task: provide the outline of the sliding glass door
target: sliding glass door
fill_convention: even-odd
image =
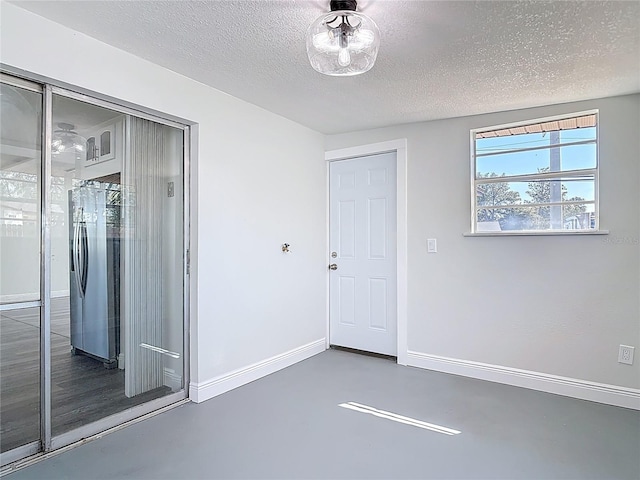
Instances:
[[[18,456],[37,452],[40,438],[41,391],[40,386],[41,335],[40,322],[41,292],[41,209],[42,201],[41,148],[43,116],[42,105],[42,89],[39,85],[17,80],[11,84],[0,83],[0,107],[2,116],[0,138],[0,386],[0,452],[18,451]]]
[[[3,464],[33,452],[34,444],[42,450],[55,449],[186,397],[185,330],[187,288],[185,151],[188,127],[151,116],[143,116],[113,105],[53,87],[45,87],[44,93],[21,89],[8,83],[2,85],[2,266],[2,369],[1,373],[2,439]],[[31,128],[29,136],[4,129],[7,117],[17,118],[18,107],[5,107],[5,97],[30,109],[18,132]],[[12,150],[16,135],[30,145],[28,159],[25,151]],[[12,160],[20,152],[22,161]],[[47,148],[41,156],[42,141]]]

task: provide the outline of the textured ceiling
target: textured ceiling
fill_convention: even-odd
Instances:
[[[235,1],[16,1],[12,3],[208,85],[327,134],[405,123],[491,112],[640,92],[640,1],[550,1],[441,1],[359,0],[357,9],[373,18],[381,29],[381,47],[375,67],[363,75],[344,78],[323,76],[312,69],[306,57],[305,35],[308,25],[328,8],[328,0],[287,0]]]

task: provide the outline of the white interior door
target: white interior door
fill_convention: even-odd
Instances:
[[[397,349],[396,215],[397,211],[396,180],[396,154],[394,152],[332,162],[330,166],[330,263],[330,344],[389,355],[396,355]]]

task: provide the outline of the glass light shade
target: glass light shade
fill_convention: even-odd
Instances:
[[[364,73],[372,68],[376,59],[380,42],[380,34],[377,25],[368,16],[349,10],[340,10],[324,14],[313,22],[308,29],[306,42],[309,61],[314,69],[323,74],[335,76],[349,76]]]
[[[79,158],[84,153],[86,146],[86,140],[81,136],[77,132],[73,131],[74,127],[73,125],[65,123],[59,123],[58,128],[52,133],[51,149],[52,155],[66,155],[73,154]]]

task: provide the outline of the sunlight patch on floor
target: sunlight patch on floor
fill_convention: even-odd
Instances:
[[[354,402],[348,402],[346,403],[339,404],[340,407],[372,415],[405,424],[447,435],[456,435],[462,432],[446,427],[421,421],[413,418],[400,415],[395,413],[389,412],[365,405]]]

